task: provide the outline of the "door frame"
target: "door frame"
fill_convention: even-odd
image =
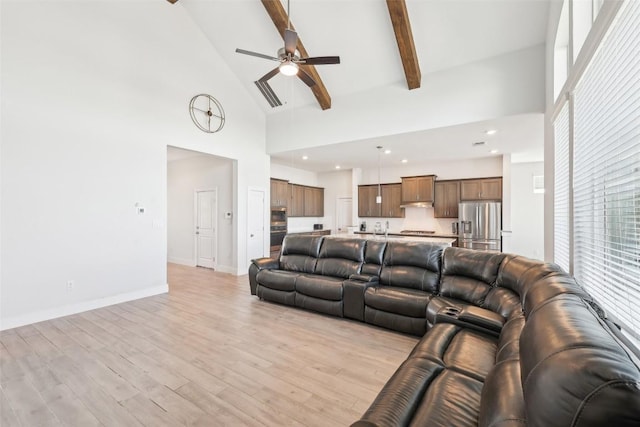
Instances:
[[[269,240],[270,238],[270,229],[269,222],[267,222],[268,215],[270,215],[270,204],[267,206],[267,196],[269,193],[265,188],[259,187],[249,186],[247,192],[247,210],[246,225],[245,256],[248,268],[249,261],[250,233],[251,214],[248,209],[251,192],[255,191],[263,193],[263,215],[262,222],[263,226],[262,241],[262,256],[266,256],[265,254],[269,253],[269,246],[266,245],[267,239],[267,229],[269,234]]]
[[[215,228],[215,238],[213,244],[214,259],[212,268],[216,269],[218,265],[218,241],[219,237],[218,222],[218,187],[202,189],[194,189],[194,213],[192,227],[193,231],[194,251],[194,266],[198,267],[198,237],[195,233],[196,227],[198,223],[198,192],[215,192],[215,211],[213,214],[213,224]]]

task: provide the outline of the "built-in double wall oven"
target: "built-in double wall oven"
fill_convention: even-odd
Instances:
[[[287,232],[287,211],[285,207],[272,207],[271,210],[271,232],[270,245],[272,250],[277,249],[281,246],[284,238]]]

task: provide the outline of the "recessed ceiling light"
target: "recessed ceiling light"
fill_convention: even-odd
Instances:
[[[494,154],[496,154],[500,151],[496,149],[493,149],[489,151],[491,152],[489,153]]]
[[[336,165],[335,168],[335,169],[339,169],[342,167],[340,165]]]
[[[401,161],[402,163],[406,163],[409,161],[406,159],[402,159]]]
[[[497,130],[493,129],[492,129],[485,131],[485,134],[489,135],[493,135],[497,133]]]
[[[307,155],[303,155],[302,158],[303,160],[307,160],[308,158],[308,156]]]
[[[390,154],[391,152],[392,151],[388,149],[383,152],[386,154]]]

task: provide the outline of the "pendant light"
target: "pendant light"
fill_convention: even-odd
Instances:
[[[381,146],[377,146],[378,152],[378,193],[376,197],[376,204],[382,204],[381,187],[381,181],[380,177],[381,171],[381,151],[383,147]]]

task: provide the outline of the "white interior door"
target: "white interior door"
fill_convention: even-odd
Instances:
[[[217,203],[217,191],[212,190],[206,191],[196,191],[196,228],[195,232],[196,242],[196,265],[201,267],[216,268],[217,237],[216,233]]]
[[[265,237],[265,230],[264,226],[265,220],[265,191],[260,189],[249,189],[248,206],[248,223],[247,246],[247,257],[248,255],[247,266],[251,259],[264,257]]]
[[[352,216],[352,198],[344,198],[338,197],[336,203],[336,233],[347,233],[347,227],[353,225]]]

